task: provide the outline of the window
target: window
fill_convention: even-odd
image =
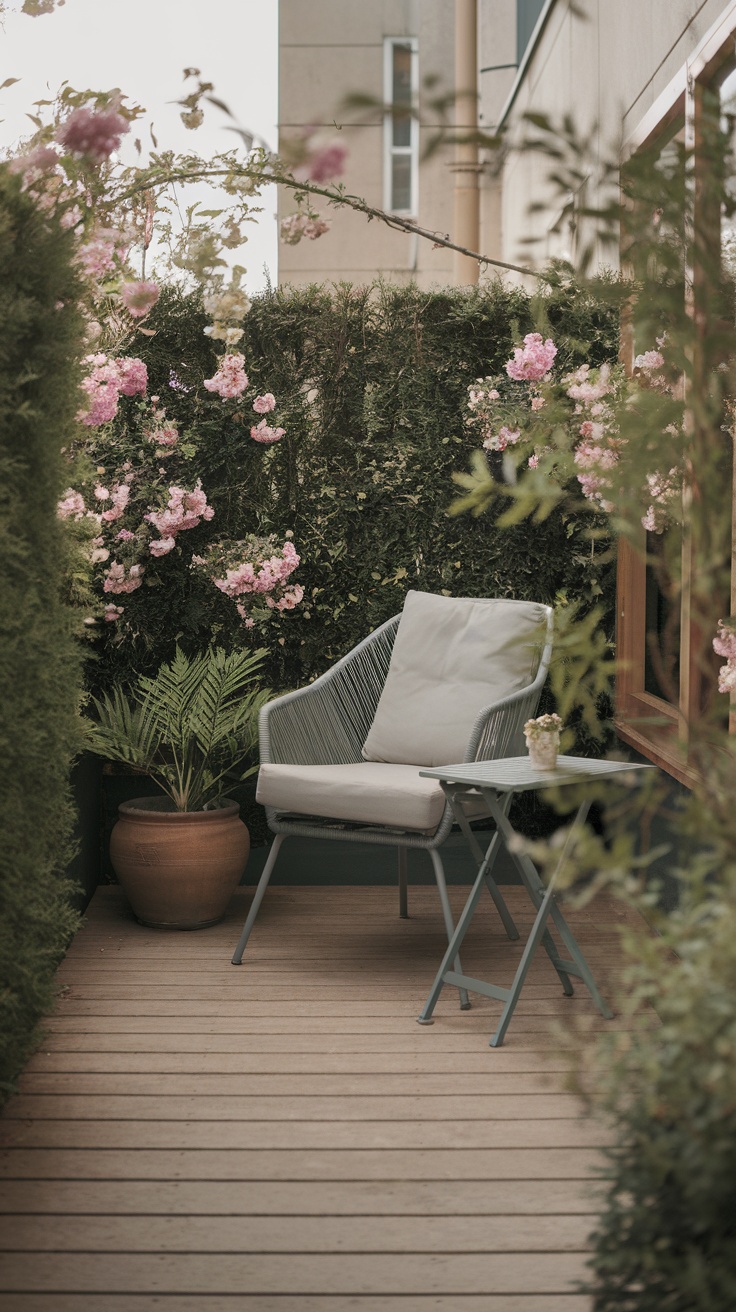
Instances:
[[[517,0],[517,65],[520,65],[533,32],[545,4],[545,0]]]
[[[663,537],[642,532],[641,552],[622,542],[619,555],[617,619],[620,671],[617,687],[617,731],[627,742],[685,784],[692,782],[694,768],[686,739],[686,728],[712,707],[720,717],[721,705],[715,698],[717,659],[711,649],[713,633],[703,633],[695,615],[692,585],[704,558],[714,579],[726,577],[729,555],[736,566],[736,545],[727,540],[728,522],[735,524],[736,495],[728,490],[733,481],[731,442],[724,431],[721,471],[725,498],[724,528],[713,532],[705,555],[688,530],[669,529]],[[705,332],[733,336],[736,219],[724,209],[721,215],[707,198],[711,191],[704,183],[709,167],[703,146],[715,128],[734,134],[736,78],[733,37],[736,30],[736,0],[732,2],[641,126],[637,139],[630,143],[630,159],[655,160],[666,169],[682,168],[684,207],[677,220],[665,214],[661,222],[670,222],[670,237],[688,244],[686,281],[672,288],[691,317],[695,361]],[[660,587],[655,555],[666,551],[679,578],[671,596]],[[623,324],[622,356],[629,365],[637,353],[651,347],[651,342],[637,342],[628,324]],[[730,600],[727,587],[718,584],[718,611],[725,616],[736,609],[735,572]],[[713,297],[713,277],[704,278],[700,269],[717,258],[720,247],[721,292]],[[683,145],[693,154],[686,179]],[[622,264],[627,261],[626,232],[622,232]]]
[[[384,44],[384,103],[390,107],[384,118],[384,208],[392,213],[416,215],[418,199],[418,154],[419,124],[413,114],[418,92],[418,44],[415,38],[387,38]]]

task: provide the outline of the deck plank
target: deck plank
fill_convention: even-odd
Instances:
[[[583,1042],[604,1026],[582,986],[567,1000],[543,952],[535,960],[503,1049],[488,1048],[501,1007],[484,997],[462,1014],[455,989],[442,992],[433,1027],[419,1028],[416,1019],[445,946],[435,888],[410,888],[410,921],[400,921],[391,887],[270,889],[242,970],[228,964],[253,892],[240,889],[223,923],[195,934],[157,932],[136,924],[118,888],[98,889],[86,921],[58,971],[58,1006],[0,1122],[0,1312],[277,1312],[589,1312],[590,1300],[579,1292],[596,1205],[595,1181],[609,1130],[587,1115],[564,1083],[572,1040],[562,1025],[576,1025]],[[633,914],[605,895],[567,915],[604,991],[621,977],[620,931]],[[520,949],[506,939],[489,901],[475,921],[463,951],[464,969],[499,983],[511,981]],[[532,921],[522,888],[509,888],[508,901],[523,933]],[[457,915],[467,891],[454,886],[449,893]],[[625,1031],[630,1022],[616,1018],[607,1027]]]

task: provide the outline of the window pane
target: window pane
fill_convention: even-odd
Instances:
[[[395,211],[411,211],[411,157],[407,155],[393,155],[392,163],[391,209]]]
[[[521,62],[535,26],[544,6],[544,0],[517,0],[517,63]]]
[[[392,49],[393,55],[392,82],[392,101],[394,108],[392,116],[392,143],[394,147],[409,147],[411,143],[411,116],[409,112],[412,102],[411,70],[412,54],[410,45],[394,44]],[[400,112],[402,105],[407,107],[407,113]]]
[[[677,705],[679,699],[680,641],[680,599],[678,594],[675,598],[668,597],[660,585],[660,575],[654,564],[647,564],[645,606],[646,610],[645,631],[646,639],[644,677],[644,691]],[[647,533],[646,542],[647,554],[661,560],[665,546],[664,535]],[[679,530],[671,529],[666,531],[669,539],[668,548],[672,548],[671,538],[676,532],[679,538]]]
[[[392,100],[395,105],[402,105],[411,106],[412,95],[411,82],[411,58],[412,54],[411,45],[394,43],[393,48],[393,73]]]

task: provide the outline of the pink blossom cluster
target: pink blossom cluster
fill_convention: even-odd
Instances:
[[[116,258],[122,261],[125,257],[127,250],[126,238],[114,228],[97,227],[92,233],[89,240],[80,247],[77,258],[86,276],[93,279],[101,279],[115,268]],[[81,218],[79,207],[75,205],[68,214],[68,221],[71,226]]]
[[[103,617],[106,622],[115,622],[122,616],[125,608],[109,602],[105,607]]]
[[[618,457],[615,450],[604,445],[597,445],[594,441],[583,441],[576,447],[574,461],[580,471],[577,476],[584,496],[608,514],[614,509],[613,504],[605,498],[605,492],[610,489],[610,482],[605,476],[605,471],[611,469],[616,464]]]
[[[118,370],[119,384],[119,391],[126,396],[132,396],[138,394],[144,394],[148,385],[147,368],[144,362],[135,357],[118,357],[114,362]]]
[[[592,372],[587,363],[562,380],[568,398],[576,402],[574,414],[584,416],[579,423],[578,432],[581,439],[576,448],[573,458],[579,471],[577,475],[584,497],[609,514],[613,509],[613,505],[605,494],[611,490],[611,481],[605,475],[617,465],[620,441],[615,430],[615,418],[609,402],[605,400],[613,392],[615,380],[609,365],[604,364]]]
[[[248,378],[244,370],[244,356],[240,353],[228,353],[220,359],[218,370],[212,378],[204,380],[204,386],[208,391],[217,393],[223,399],[239,397],[248,385]]]
[[[112,505],[101,513],[101,518],[104,522],[111,523],[121,518],[128,504],[130,493],[130,483],[115,483],[110,491],[99,485],[95,490],[96,497],[102,501],[111,499]]]
[[[14,174],[23,173],[25,186],[36,180],[43,175],[56,170],[60,156],[50,147],[39,144],[26,154],[14,157],[9,164],[9,171]]]
[[[266,596],[266,603],[269,608],[281,612],[294,609],[302,600],[304,595],[303,589],[298,583],[283,590],[281,597],[277,601],[270,595]],[[243,614],[240,603],[238,606],[239,613]]]
[[[342,142],[335,141],[314,145],[307,143],[305,156],[303,162],[294,171],[295,179],[304,181],[310,180],[318,184],[322,184],[340,176],[343,172],[348,151],[346,146]]]
[[[643,353],[637,356],[634,361],[634,367],[642,370],[647,373],[656,371],[662,368],[665,362],[663,355],[658,351],[652,350]]]
[[[562,381],[569,397],[587,406],[592,405],[600,401],[613,390],[613,381],[611,367],[607,364],[601,365],[599,369],[591,374],[590,368],[586,363]]]
[[[727,622],[719,619],[717,636],[713,640],[713,647],[716,653],[724,658],[726,662],[719,670],[718,689],[721,693],[731,693],[736,692],[736,628]]]
[[[647,492],[653,498],[641,522],[646,531],[659,534],[667,528],[670,522],[670,505],[679,496],[681,491],[682,481],[676,468],[671,468],[666,476],[657,473],[647,474]]]
[[[153,407],[153,426],[144,430],[148,441],[159,447],[167,449],[160,454],[168,454],[173,447],[178,443],[179,437],[178,427],[174,421],[166,418],[166,410],[163,406],[159,408]],[[152,401],[158,399],[152,397]]]
[[[132,564],[127,571],[124,565],[116,561],[113,561],[106,574],[103,584],[103,592],[116,594],[131,593],[141,586],[142,580],[141,576],[144,571],[145,567],[139,564]]]
[[[98,231],[90,240],[79,248],[78,259],[86,275],[91,278],[99,279],[115,268],[115,258],[116,244],[114,238]]]
[[[102,352],[85,357],[85,363],[92,366],[89,375],[81,383],[89,398],[88,408],[78,413],[77,419],[89,427],[97,427],[113,419],[117,413],[120,393],[130,396],[145,392],[147,385],[147,368],[140,359],[131,357],[109,358]]]
[[[468,409],[472,412],[467,424],[479,428],[484,437],[483,445],[486,450],[502,450],[509,443],[506,434],[512,431],[507,425],[503,438],[497,431],[499,424],[498,408],[495,403],[501,398],[492,378],[476,379],[474,384],[468,386]]]
[[[521,439],[521,429],[511,429],[506,425],[502,425],[497,434],[489,434],[483,441],[483,450],[503,451],[510,445],[516,444]]]
[[[57,502],[57,514],[59,518],[80,520],[85,516],[86,510],[84,499],[82,494],[69,487],[64,493],[62,498]]]
[[[250,435],[253,440],[263,444],[271,444],[280,440],[285,435],[285,430],[280,427],[270,427],[264,418],[258,425],[251,427],[250,431]]]
[[[282,219],[280,226],[280,235],[285,244],[297,245],[304,236],[310,240],[315,240],[330,230],[331,225],[330,221],[319,218],[312,218],[306,215],[297,213]]]
[[[209,521],[214,517],[214,509],[208,505],[206,495],[199,480],[192,492],[177,486],[169,486],[169,499],[165,510],[148,512],[144,518],[153,525],[160,535],[159,539],[149,542],[149,552],[156,557],[164,556],[174,548],[176,537],[179,532],[197,527],[202,520]]]
[[[56,132],[56,140],[72,153],[84,156],[97,163],[102,163],[115,151],[119,148],[123,135],[129,130],[126,120],[114,110],[97,110],[83,107],[73,111]]]
[[[517,381],[538,381],[544,378],[551,368],[557,353],[557,348],[551,339],[543,340],[540,333],[530,333],[525,336],[522,347],[516,347],[512,358],[506,364],[505,368],[509,377]]]
[[[160,289],[156,282],[142,280],[124,284],[120,294],[122,303],[133,318],[141,318],[148,314],[158,300],[160,293]]]
[[[256,396],[253,402],[253,410],[257,413],[263,415],[274,410],[276,403],[274,395],[270,393]]]
[[[259,559],[260,553],[256,548],[271,545],[271,540],[253,542],[252,546],[256,547],[251,560],[245,560],[226,570],[224,577],[213,579],[216,586],[229,597],[234,598],[252,593],[263,594],[270,594],[287,580],[300,563],[300,558],[292,542],[287,539],[279,552],[274,552],[269,558]],[[290,609],[297,601],[281,606],[271,600],[267,603],[276,609]]]

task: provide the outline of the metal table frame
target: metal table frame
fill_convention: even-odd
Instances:
[[[530,858],[519,849],[518,838],[507,818],[514,794],[546,787],[559,787],[654,767],[623,762],[561,756],[554,771],[533,770],[526,756],[420,770],[420,775],[439,780],[458,823],[479,866],[475,880],[418,1022],[432,1025],[432,1013],[445,983],[505,1002],[497,1030],[490,1040],[490,1047],[501,1046],[537,948],[542,944],[560,979],[565,995],[573,995],[571,975],[584,981],[602,1017],[610,1020],[614,1015],[599,992],[590,968],[555,898],[555,887],[568,855],[585,824],[591,801],[582,800],[547,887]],[[452,968],[485,886],[489,890],[510,940],[520,936],[491,871],[503,843],[537,912],[511,987],[507,989],[466,975]],[[472,793],[481,794],[497,827],[484,854],[463,810],[462,799]],[[551,919],[570,958],[561,957],[547,924]]]

